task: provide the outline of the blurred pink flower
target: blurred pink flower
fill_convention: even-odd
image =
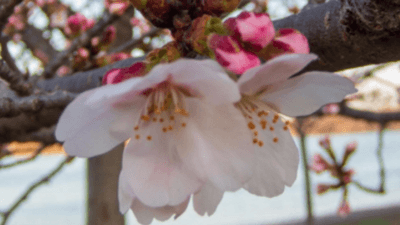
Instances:
[[[321,173],[325,171],[331,167],[331,165],[319,154],[315,154],[313,158],[312,164],[310,168],[310,169],[316,172],[317,173]]]
[[[345,217],[349,215],[351,210],[350,211],[350,207],[348,201],[344,200],[343,200],[337,212],[337,214],[341,217]]]
[[[319,145],[325,149],[329,149],[331,148],[331,144],[329,135],[325,135],[324,137],[320,139],[319,144]]]
[[[345,150],[347,154],[349,154],[353,153],[356,149],[358,145],[359,144],[355,141],[352,142],[346,145],[346,149]]]
[[[109,12],[113,14],[122,15],[126,10],[129,6],[129,2],[127,1],[123,1],[125,2],[115,2],[110,4],[108,8]]]
[[[64,30],[66,34],[71,35],[77,35],[93,27],[95,23],[96,22],[92,19],[88,19],[83,15],[79,13],[76,13],[68,18],[66,26]]]
[[[115,40],[116,36],[116,29],[113,25],[109,25],[111,26],[108,26],[104,32],[103,32],[101,41],[100,42],[101,45],[108,45],[112,43]]]
[[[56,73],[57,73],[57,75],[62,77],[71,72],[70,68],[68,66],[62,65],[64,66],[59,67]]]

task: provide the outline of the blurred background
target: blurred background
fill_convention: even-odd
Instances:
[[[226,194],[212,217],[196,215],[191,205],[181,217],[164,222],[154,221],[154,224],[352,224],[367,220],[371,224],[400,224],[400,143],[400,62],[390,62],[337,72],[355,82],[359,92],[347,98],[341,103],[327,105],[312,115],[293,120],[290,127],[300,151],[301,162],[296,182],[281,195],[270,199],[254,196],[243,190]],[[83,1],[34,0],[24,1],[15,8],[4,27],[1,38],[2,58],[12,70],[33,76],[42,74],[59,52],[66,51],[76,44],[76,40],[82,32],[94,28],[95,21],[104,21],[108,24],[103,31],[93,34],[86,47],[71,50],[69,59],[55,70],[56,77],[64,77],[77,72],[92,70],[132,57],[141,57],[151,50],[162,46],[173,39],[168,31],[153,27],[140,13],[128,5],[117,5],[112,1],[87,0]],[[67,157],[60,144],[47,144],[55,141],[45,139],[40,143],[21,138],[17,141],[2,144],[0,154],[0,220],[2,225],[72,225],[89,224],[90,190],[97,181],[88,180],[89,169],[102,164],[99,160],[91,166],[87,159]],[[279,19],[299,12],[309,1],[303,0],[252,0],[228,16],[237,16],[241,10],[268,12],[272,19]],[[125,214],[125,224],[137,224],[132,212]],[[77,28],[69,22],[72,17],[88,25]],[[54,130],[54,126],[33,134],[41,137]],[[120,15],[118,21],[106,21],[110,12]],[[99,181],[99,185],[107,181]]]

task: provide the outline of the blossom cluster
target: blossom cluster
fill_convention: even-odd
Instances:
[[[317,193],[321,195],[331,190],[335,190],[342,189],[343,193],[342,201],[339,207],[337,212],[339,216],[343,217],[347,216],[350,212],[350,207],[347,199],[348,185],[353,182],[353,176],[356,172],[352,169],[348,169],[345,167],[350,157],[354,153],[357,148],[357,142],[352,142],[347,145],[343,156],[341,162],[337,162],[336,156],[332,148],[331,143],[329,136],[325,136],[320,140],[319,144],[329,156],[329,159],[325,159],[321,154],[314,154],[313,159],[310,169],[311,170],[318,174],[325,172],[329,172],[332,177],[339,181],[335,184],[318,184],[317,189]]]
[[[189,200],[193,201],[194,210],[201,215],[214,213],[225,192],[233,192],[242,188],[257,196],[272,197],[280,194],[295,181],[299,160],[298,151],[289,130],[290,121],[286,118],[310,114],[328,103],[341,101],[346,95],[357,91],[351,81],[333,73],[314,71],[291,77],[317,58],[315,54],[309,54],[307,41],[298,42],[299,38],[291,38],[282,30],[276,35],[268,16],[250,13],[243,13],[231,23],[231,34],[224,36],[209,35],[208,47],[215,52],[216,60],[177,59],[182,52],[176,42],[168,43],[165,48],[151,52],[145,61],[138,62],[129,67],[109,70],[103,77],[103,86],[82,93],[67,107],[60,118],[55,134],[57,139],[64,142],[64,149],[70,156],[91,157],[105,153],[120,143],[129,140],[124,149],[121,172],[119,179],[119,201],[121,214],[131,209],[140,223],[149,224],[154,218],[163,221],[173,216],[178,217],[186,210]],[[242,56],[269,46],[276,42],[283,52],[274,51],[263,65],[259,62],[248,67],[249,60],[236,60]],[[229,48],[239,49],[240,55],[224,55]],[[241,44],[227,46],[225,41],[213,42],[214,37]],[[259,31],[265,32],[264,23],[269,35],[260,35]],[[236,59],[227,64],[223,60]],[[232,68],[241,68],[240,73]]]

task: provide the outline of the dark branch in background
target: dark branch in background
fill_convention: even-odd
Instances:
[[[311,51],[319,56],[320,60],[309,65],[305,70],[335,71],[367,65],[400,60],[400,41],[400,6],[399,1],[359,0],[331,0],[326,3],[318,4],[311,8],[302,10],[299,14],[293,15],[283,19],[274,21],[274,25],[276,29],[285,28],[295,28],[304,34],[308,39],[310,45]]]
[[[7,23],[8,21],[8,17],[12,15],[14,11],[14,7],[24,1],[22,0],[1,0],[0,3],[0,31],[2,31],[4,27]]]
[[[400,112],[379,113],[377,113],[353,109],[347,106],[343,103],[342,105],[341,103],[339,114],[342,115],[350,117],[356,119],[363,119],[367,121],[374,122],[378,122],[382,124],[385,124],[392,121],[400,121]]]
[[[378,160],[380,171],[379,173],[380,177],[380,184],[378,188],[379,189],[374,189],[363,186],[360,182],[354,181],[353,183],[360,189],[370,193],[380,194],[384,194],[386,193],[385,188],[385,170],[383,158],[382,154],[383,146],[383,135],[386,124],[385,123],[381,123],[379,128],[378,137],[378,147],[376,153]]]
[[[26,200],[33,191],[42,185],[49,182],[55,175],[59,173],[66,164],[71,162],[73,159],[73,157],[66,157],[53,171],[28,188],[25,192],[9,209],[4,212],[1,212],[0,214],[3,218],[3,220],[0,225],[5,225],[11,214],[17,209],[20,204]]]
[[[143,39],[147,37],[153,37],[157,35],[162,29],[154,27],[150,30],[150,31],[140,37],[141,38],[136,39],[132,39],[125,43],[110,51],[109,53],[115,53],[120,52],[131,51],[136,46],[141,43],[142,43]]]
[[[56,70],[63,64],[65,63],[75,50],[89,43],[92,37],[93,37],[102,33],[103,29],[115,21],[119,17],[114,14],[110,14],[105,12],[99,21],[95,24],[93,28],[87,31],[80,36],[73,40],[71,46],[67,49],[61,52],[52,60],[48,64],[45,68],[44,72],[42,76],[47,79],[52,78],[55,74]]]
[[[8,48],[7,44],[8,40],[8,38],[4,36],[0,36],[1,50],[1,55],[2,59],[6,62],[10,69],[17,73],[19,75],[17,76],[22,76],[19,74],[20,72],[14,61],[14,60],[10,54]]]
[[[60,90],[50,94],[35,96],[36,95],[16,99],[4,98],[0,98],[0,117],[14,117],[19,115],[22,113],[35,113],[39,112],[44,108],[50,109],[51,108],[60,108],[64,107],[75,98],[76,94],[66,92]]]
[[[28,95],[32,92],[33,86],[33,82],[29,82],[27,81],[27,77],[25,77],[18,71],[13,71],[4,60],[0,60],[0,78],[1,78],[9,83],[9,87],[20,95],[25,96],[23,95]]]
[[[47,56],[48,60],[53,59],[57,54],[57,52],[49,42],[49,40],[46,40],[43,36],[43,31],[27,23],[25,28],[21,33],[23,42],[24,42],[29,49],[33,52],[36,50],[42,51]],[[44,62],[44,64],[46,63],[48,62]]]
[[[46,146],[40,146],[35,152],[31,154],[31,156],[25,159],[21,160],[8,164],[3,164],[5,165],[0,164],[0,169],[11,168],[15,166],[16,166],[30,162],[37,158],[42,151],[43,151]]]

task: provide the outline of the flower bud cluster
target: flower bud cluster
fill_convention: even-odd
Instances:
[[[322,148],[327,152],[330,157],[330,160],[325,159],[321,154],[315,154],[311,165],[309,169],[319,174],[323,172],[328,171],[333,178],[337,179],[338,182],[335,184],[317,184],[317,194],[321,195],[331,190],[343,189],[343,197],[342,202],[337,212],[339,216],[343,217],[347,216],[350,212],[350,208],[347,199],[347,195],[348,185],[353,182],[353,176],[356,172],[352,169],[344,168],[350,157],[355,151],[357,147],[357,142],[352,142],[347,145],[340,164],[336,159],[336,157],[333,151],[331,146],[331,142],[329,136],[326,136],[321,139],[319,143]]]
[[[292,53],[309,53],[309,48],[307,38],[295,29],[282,29],[276,32],[268,14],[262,13],[242,12],[238,17],[227,19],[223,24],[226,34],[217,33],[213,34],[208,37],[208,47],[213,51],[216,60],[222,65],[232,72],[238,74],[242,74],[246,71],[261,64],[260,58],[267,60],[283,54]]]

